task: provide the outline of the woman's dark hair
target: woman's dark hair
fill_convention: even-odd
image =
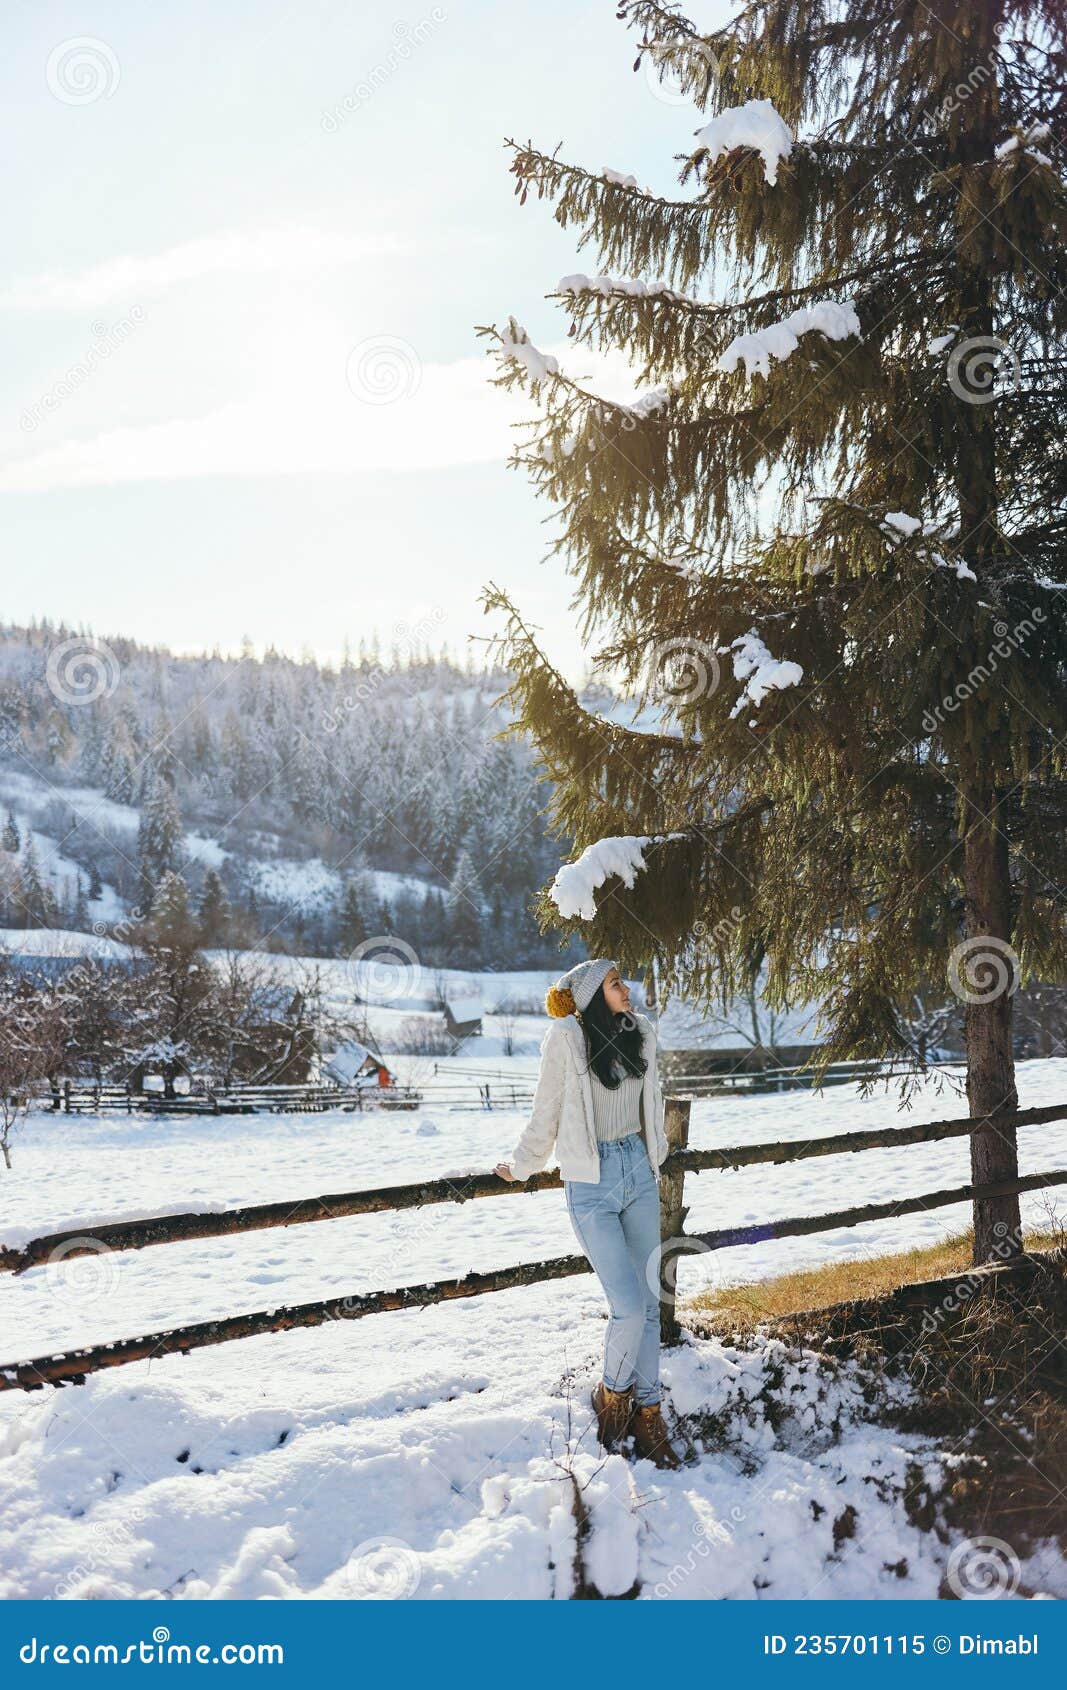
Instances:
[[[580,1016],[589,1067],[606,1088],[616,1089],[625,1075],[644,1076],[648,1063],[641,1054],[642,1042],[640,1029],[632,1014],[613,1012],[607,1004],[601,984]]]

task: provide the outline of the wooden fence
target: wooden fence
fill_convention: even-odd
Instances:
[[[135,1091],[130,1085],[67,1079],[40,1093],[37,1102],[59,1113],[243,1114],[265,1112],[322,1112],[328,1110],[414,1109],[424,1099],[441,1108],[527,1109],[534,1095],[535,1074],[516,1076],[488,1068],[434,1065],[434,1077],[415,1086],[376,1087],[315,1083],[271,1084],[235,1083],[227,1086],[197,1079],[188,1093],[167,1097],[163,1093]],[[695,1098],[726,1093],[755,1094],[810,1088],[817,1082],[806,1064],[686,1073],[668,1070],[664,1077],[671,1090]],[[819,1087],[892,1076],[898,1071],[881,1064],[837,1063],[819,1077]]]
[[[305,1083],[279,1084],[234,1083],[228,1086],[197,1082],[189,1092],[168,1096],[162,1092],[141,1092],[126,1084],[65,1080],[38,1094],[37,1103],[63,1113],[244,1114],[267,1112],[303,1113],[339,1109],[349,1112],[373,1108],[412,1110],[419,1105],[419,1094],[414,1088],[399,1085],[359,1087]]]
[[[956,1204],[1067,1184],[1067,1167],[996,1184],[938,1189],[903,1199],[857,1205],[816,1215],[774,1218],[759,1224],[694,1233],[685,1232],[685,1175],[771,1165],[970,1136],[977,1131],[1024,1128],[1067,1119],[1067,1103],[1019,1111],[1007,1118],[960,1118],[854,1132],[795,1142],[779,1141],[704,1150],[688,1149],[690,1099],[669,1097],[664,1114],[669,1155],[660,1169],[662,1334],[665,1344],[678,1340],[674,1271],[682,1255],[819,1232]],[[566,1256],[445,1280],[229,1316],[126,1339],[0,1365],[0,1391],[82,1383],[89,1373],[138,1360],[210,1346],[240,1338],[430,1305],[593,1271],[584,1256]],[[536,1174],[523,1183],[507,1183],[488,1173],[243,1207],[232,1211],[168,1215],[67,1230],[37,1237],[21,1248],[0,1248],[0,1272],[19,1274],[51,1262],[113,1250],[129,1250],[365,1214],[488,1198],[500,1199],[563,1187],[558,1171]]]

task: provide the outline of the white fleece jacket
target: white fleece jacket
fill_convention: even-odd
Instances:
[[[574,1015],[553,1020],[541,1045],[541,1064],[530,1119],[515,1148],[509,1164],[517,1180],[524,1180],[544,1167],[554,1147],[562,1178],[599,1184],[600,1162],[594,1124],[591,1081],[587,1066],[584,1035]],[[635,1014],[642,1036],[642,1054],[647,1063],[641,1094],[641,1121],[650,1160],[658,1184],[660,1165],[669,1153],[663,1129],[663,1099],[657,1070],[655,1029],[647,1017]]]

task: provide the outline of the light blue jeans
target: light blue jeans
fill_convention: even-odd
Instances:
[[[600,1182],[564,1180],[568,1212],[579,1243],[601,1282],[611,1312],[606,1335],[603,1381],[612,1390],[625,1390],[634,1383],[637,1404],[659,1403],[660,1302],[655,1288],[661,1235],[658,1189],[642,1134],[636,1132],[614,1142],[599,1142]]]

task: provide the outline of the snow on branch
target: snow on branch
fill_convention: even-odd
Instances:
[[[924,524],[921,519],[901,511],[885,512],[880,525],[882,532],[892,539],[906,541],[918,535],[923,539],[935,537],[943,539],[952,539],[955,535],[942,524]],[[937,549],[927,548],[929,555],[937,566],[954,570],[958,579],[977,581],[975,573],[962,558],[950,559]]]
[[[746,706],[757,707],[769,691],[785,689],[800,683],[804,672],[802,666],[793,661],[775,659],[762,639],[754,629],[732,642],[734,677],[745,684],[739,697],[730,713],[732,718],[737,717]]]
[[[565,919],[592,920],[596,914],[595,891],[612,875],[617,875],[628,889],[633,887],[636,874],[647,867],[643,853],[648,846],[662,839],[677,839],[685,836],[676,833],[656,836],[617,836],[601,839],[585,849],[577,860],[560,867],[549,890],[549,895]]]
[[[822,301],[795,311],[783,321],[753,332],[735,337],[720,356],[716,368],[730,374],[743,360],[747,378],[754,372],[767,377],[772,359],[785,360],[798,348],[800,335],[817,330],[834,342],[862,334],[853,302]]]
[[[501,356],[510,359],[525,369],[533,385],[536,386],[559,373],[559,362],[554,356],[541,352],[530,340],[526,330],[511,316],[507,329],[501,336]]]
[[[693,297],[673,289],[663,278],[647,282],[637,278],[614,277],[604,274],[591,277],[581,272],[565,276],[558,282],[556,291],[561,294],[595,293],[606,297],[615,294],[641,298],[648,297],[661,297],[675,303],[698,304]]]
[[[601,173],[603,179],[611,185],[629,189],[639,190],[637,180],[633,175],[629,175],[604,167]]]
[[[716,115],[697,135],[698,147],[706,147],[714,162],[722,154],[740,148],[750,148],[758,152],[763,160],[765,179],[771,186],[776,184],[779,162],[792,152],[793,137],[788,127],[769,99],[748,100],[741,106],[728,108]]]
[[[1047,124],[1037,123],[1024,130],[1019,130],[995,148],[994,158],[997,163],[1004,163],[1020,148],[1038,163],[1047,166],[1052,166],[1052,159],[1034,143],[1048,141],[1051,135],[1051,130]]]

